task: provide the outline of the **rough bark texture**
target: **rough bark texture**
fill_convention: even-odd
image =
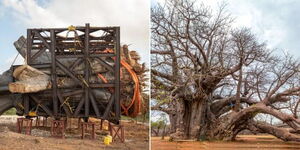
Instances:
[[[50,81],[50,76],[30,66],[26,65],[23,65],[15,69],[13,76],[18,80],[17,82],[9,83],[9,91],[13,93],[31,93],[40,91],[45,90],[51,88]]]

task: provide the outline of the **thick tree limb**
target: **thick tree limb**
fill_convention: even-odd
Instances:
[[[290,130],[282,128],[281,128],[266,124],[258,123],[254,124],[249,126],[252,126],[248,128],[250,130],[255,132],[266,133],[276,136],[276,137],[285,141],[296,141],[300,142],[300,135],[294,134],[288,131]]]

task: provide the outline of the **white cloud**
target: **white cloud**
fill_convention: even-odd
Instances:
[[[300,56],[299,50],[300,46],[298,41],[300,32],[299,28],[300,26],[300,16],[296,14],[300,14],[300,0],[291,0],[281,1],[283,0],[263,1],[243,0],[219,0],[213,1],[207,0],[203,0],[205,4],[210,5],[214,10],[217,6],[217,3],[226,2],[228,5],[227,9],[231,13],[235,20],[233,27],[247,27],[251,29],[257,36],[260,41],[267,41],[268,48],[275,49],[288,49],[289,53],[291,53],[298,57]]]
[[[231,0],[230,3],[232,8],[236,9],[231,9],[234,15],[238,18],[242,18],[245,13],[249,13],[247,17],[251,28],[258,35],[259,39],[263,40],[267,40],[269,48],[288,49],[289,53],[295,54],[298,58],[300,56],[298,50],[300,46],[298,42],[300,31],[299,29],[300,25],[300,15],[296,15],[300,13],[299,6],[300,8],[300,1],[294,0],[290,0],[282,1],[278,0],[270,1],[259,1],[255,2],[248,0],[239,1],[235,1]]]
[[[14,17],[27,27],[66,27],[70,25],[79,25],[83,26],[85,23],[89,23],[93,26],[121,26],[121,43],[126,44],[132,44],[130,48],[138,51],[142,56],[142,61],[149,61],[149,30],[150,8],[150,1],[136,0],[84,0],[54,0],[46,2],[42,7],[38,5],[37,1],[31,0],[3,0],[4,7],[12,8]]]

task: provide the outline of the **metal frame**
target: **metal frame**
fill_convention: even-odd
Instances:
[[[37,112],[38,116],[51,116],[56,118],[65,117],[94,117],[110,121],[118,124],[119,122],[121,113],[120,108],[120,27],[91,27],[87,23],[84,27],[80,26],[76,27],[76,31],[82,33],[76,37],[61,37],[60,34],[70,31],[68,28],[51,28],[29,29],[27,31],[27,49],[26,56],[27,64],[38,69],[47,69],[51,70],[52,89],[36,93],[28,94],[24,94],[23,97],[24,115],[28,115],[29,111],[40,106]],[[90,60],[96,60],[114,75],[114,80],[107,83],[91,83],[89,79],[93,76],[93,73],[90,66]],[[78,87],[71,89],[63,89],[58,87],[58,76],[56,72],[63,72],[76,83],[78,83]],[[100,89],[102,88],[113,88],[111,96],[108,102],[101,102],[100,98],[95,96],[91,90]],[[72,112],[65,103],[65,98],[68,96],[73,96],[75,95],[79,95],[79,99],[70,100],[70,102],[76,109]],[[38,63],[34,61],[44,53],[50,54],[50,62]],[[84,63],[85,69],[82,79],[78,77],[81,75],[73,71],[74,67]],[[65,66],[65,64],[61,63],[61,59],[70,59],[75,60],[71,66]],[[114,61],[114,65],[112,66],[105,62],[103,58],[111,57]],[[92,36],[91,33],[100,31],[107,34],[100,36]],[[114,53],[104,53],[103,51],[108,48],[114,50]],[[82,46],[76,45],[76,40],[80,42]],[[70,48],[75,49],[75,53],[70,51]],[[61,105],[63,109],[60,109]]]

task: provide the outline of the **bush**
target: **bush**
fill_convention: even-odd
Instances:
[[[16,109],[14,108],[12,108],[8,110],[3,113],[3,115],[16,115]]]

